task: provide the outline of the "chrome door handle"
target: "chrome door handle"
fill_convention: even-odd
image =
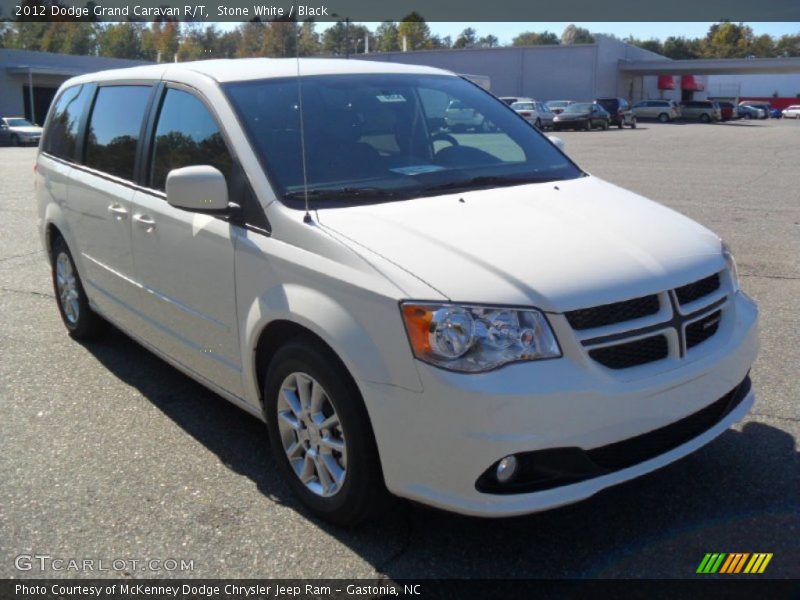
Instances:
[[[134,214],[133,219],[140,225],[141,225],[146,233],[150,233],[155,229],[156,225],[155,220],[150,217],[146,215],[138,214]]]
[[[123,220],[127,218],[128,212],[122,205],[118,204],[113,204],[108,206],[108,211],[112,216],[115,220]]]

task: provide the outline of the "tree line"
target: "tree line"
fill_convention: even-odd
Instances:
[[[103,23],[90,21],[45,22],[39,21],[0,22],[0,47],[83,55],[91,55],[155,61],[185,61],[207,58],[316,56],[321,55],[343,56],[371,52],[388,52],[405,50],[487,48],[500,47],[499,39],[493,35],[479,36],[475,28],[467,27],[455,38],[433,34],[424,19],[418,13],[411,13],[401,22],[387,21],[372,30],[359,23],[338,22],[319,33],[313,21],[298,22],[285,20],[263,21],[256,20],[240,24],[227,31],[216,26],[172,21]],[[631,36],[622,41],[674,59],[800,56],[800,33],[776,38],[765,34],[756,36],[750,27],[742,23],[721,22],[712,25],[705,37],[697,38],[670,36],[663,40],[653,39],[644,40]],[[613,36],[570,25],[559,35],[552,32],[523,32],[512,39],[511,46],[591,44],[598,35]]]

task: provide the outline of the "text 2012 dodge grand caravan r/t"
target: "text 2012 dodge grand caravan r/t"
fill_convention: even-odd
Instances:
[[[733,257],[718,236],[680,214],[583,172],[554,144],[499,100],[457,75],[431,68],[350,60],[245,59],[148,66],[81,76],[64,83],[50,112],[35,169],[42,235],[50,258],[59,310],[73,338],[89,337],[106,319],[193,378],[266,422],[277,464],[297,495],[314,512],[341,524],[360,521],[392,494],[460,513],[489,516],[522,514],[570,503],[674,461],[712,440],[745,415],[755,400],[747,375],[757,353],[757,308],[740,289]],[[471,131],[449,131],[445,113],[454,102],[473,111],[487,126]]]

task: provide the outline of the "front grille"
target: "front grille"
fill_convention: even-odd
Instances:
[[[688,304],[712,293],[720,288],[720,275],[717,273],[710,276],[691,283],[675,289],[675,293],[680,304],[683,305]]]
[[[709,315],[691,324],[686,327],[686,344],[687,348],[691,348],[701,343],[714,335],[718,329],[721,318],[721,311],[717,310]]]
[[[748,375],[739,385],[710,405],[671,424],[626,440],[587,450],[576,447],[553,448],[516,454],[519,465],[517,473],[512,481],[501,485],[494,476],[497,462],[487,469],[476,482],[476,489],[482,493],[507,494],[527,493],[550,489],[590,479],[637,465],[666,453],[698,437],[716,425],[735,409],[747,396],[751,388],[751,382]]]
[[[611,369],[622,369],[644,364],[668,357],[668,345],[667,338],[663,335],[657,335],[630,342],[590,350],[589,355],[598,362]]]
[[[655,314],[659,312],[659,303],[657,295],[652,295],[619,302],[566,312],[565,316],[574,330],[584,330],[627,321]]]

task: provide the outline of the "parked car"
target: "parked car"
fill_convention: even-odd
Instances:
[[[721,111],[719,105],[715,102],[704,100],[699,100],[695,101],[681,102],[681,115],[683,119],[692,120],[699,120],[705,123],[721,121],[722,117]]]
[[[558,130],[571,129],[575,130],[580,129],[587,131],[596,128],[607,130],[610,125],[610,116],[606,110],[600,105],[588,102],[571,104],[561,113],[555,115],[553,122],[553,129]]]
[[[489,127],[484,116],[474,108],[465,105],[459,100],[452,100],[449,104],[445,112],[445,122],[448,129],[455,132],[463,132],[469,130],[485,130]]]
[[[4,117],[0,119],[0,138],[3,142],[13,146],[26,145],[38,145],[42,134],[42,128],[21,117]]]
[[[767,112],[762,108],[750,105],[744,104],[740,104],[738,107],[738,113],[742,118],[747,120],[754,119],[767,119],[768,117]]]
[[[503,97],[498,98],[505,103],[510,106],[515,103],[520,102],[530,102],[534,100],[532,98],[524,97],[510,97],[507,96]]]
[[[741,290],[729,247],[705,227],[678,213],[584,172],[547,137],[525,123],[488,92],[444,70],[391,63],[339,60],[258,58],[152,65],[82,75],[64,82],[54,99],[32,173],[44,250],[51,264],[55,301],[68,334],[78,340],[99,334],[106,319],[193,379],[266,422],[276,470],[309,511],[338,524],[352,524],[382,510],[390,493],[458,513],[498,517],[529,513],[577,501],[678,460],[708,443],[746,415],[755,401],[748,374],[757,354],[757,307]],[[497,127],[492,136],[434,133],[419,125],[444,105],[468,106]],[[220,435],[236,436],[229,424],[215,423]],[[100,400],[85,393],[74,397],[88,406]],[[303,72],[302,103],[295,73]],[[96,423],[87,420],[78,442]],[[584,102],[586,114],[601,108]]]
[[[767,115],[763,118],[781,118],[782,114],[779,110],[774,108],[768,103],[758,103],[748,102],[748,106],[749,105],[762,110]]]
[[[594,103],[603,107],[610,116],[610,125],[614,125],[622,129],[624,125],[636,129],[636,117],[630,108],[628,101],[620,97],[615,98],[601,98],[595,99]]]
[[[800,105],[791,105],[782,111],[782,116],[785,118],[791,118],[800,119]]]
[[[543,103],[534,100],[529,102],[526,101],[513,103],[510,107],[530,123],[540,129],[551,128],[553,124],[553,120],[555,116]]]
[[[723,121],[731,120],[739,117],[736,105],[731,102],[727,101],[716,101],[720,108],[721,117]]]
[[[663,123],[671,122],[680,117],[680,107],[673,100],[667,100],[657,99],[655,100],[649,100],[641,101],[633,105],[631,109],[637,119],[656,119]]]
[[[565,110],[568,106],[574,103],[574,101],[568,100],[552,100],[545,103],[549,110],[555,114],[559,114]]]

